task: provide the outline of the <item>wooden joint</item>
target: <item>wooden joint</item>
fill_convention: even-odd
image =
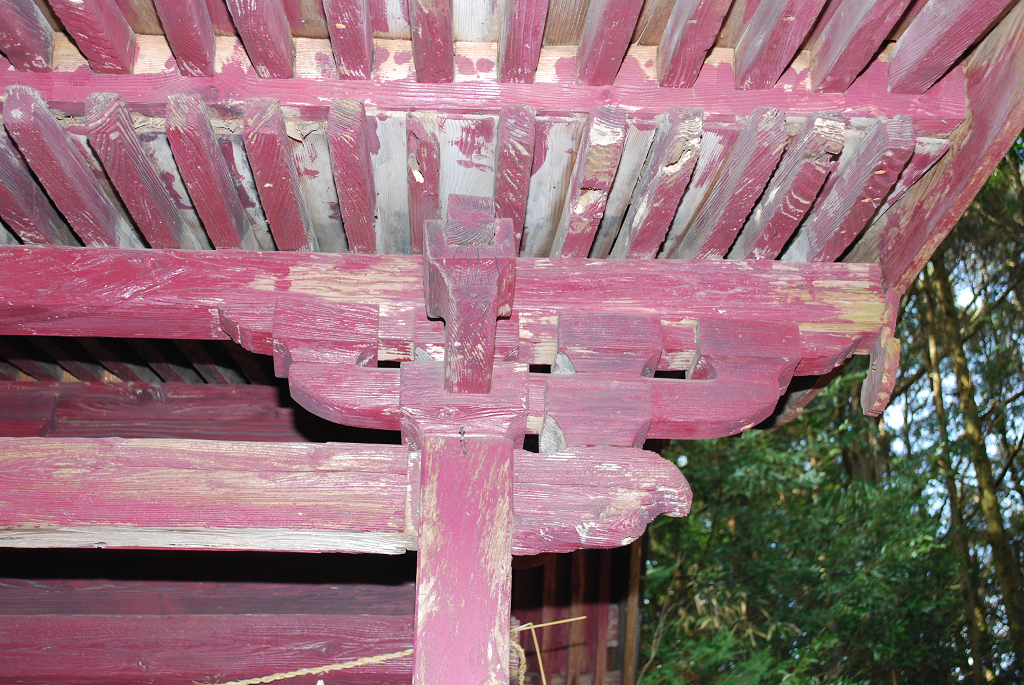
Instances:
[[[795,369],[802,356],[799,326],[762,321],[738,321],[700,320],[698,328],[697,347],[687,378],[693,380],[732,379],[763,379],[777,382],[781,394],[789,384]]]
[[[663,345],[661,320],[655,316],[607,313],[595,314],[570,313],[563,310],[558,315],[558,347],[551,370],[552,374],[595,373],[613,373],[626,378],[630,376],[652,377],[660,363]]]
[[[278,300],[274,313],[273,328],[273,349],[275,373],[278,377],[286,377],[292,362],[308,362],[322,364],[353,364],[360,367],[376,365],[378,349],[378,306],[361,304],[333,304],[289,301],[283,298]]]
[[[645,380],[629,381],[621,380],[619,375],[593,374],[579,374],[569,377],[551,377],[545,383],[544,416],[539,438],[540,452],[549,454],[563,451],[568,447],[604,445],[642,448],[650,428],[653,412],[651,384]]]

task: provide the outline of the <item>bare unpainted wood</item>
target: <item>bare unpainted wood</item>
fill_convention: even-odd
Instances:
[[[613,259],[654,257],[665,238],[691,175],[699,154],[703,115],[700,109],[671,108],[665,115],[660,125],[643,174],[610,255]]]
[[[201,249],[213,249],[213,245],[204,229],[176,165],[165,131],[137,131],[142,146],[172,199],[187,229]]]
[[[77,234],[87,245],[138,248],[145,247],[132,227],[123,217],[100,185],[89,165],[77,149],[70,136],[54,117],[38,92],[28,87],[8,86],[4,106],[4,122],[33,171]]]
[[[51,0],[50,5],[89,62],[89,66],[97,73],[129,74],[133,71],[136,43],[134,34],[115,0],[96,0],[89,2],[78,0]]]
[[[504,6],[498,56],[498,80],[502,82],[515,83],[533,83],[543,41],[544,28],[547,17],[550,0],[504,0]]]
[[[442,216],[447,212],[448,199],[452,194],[488,198],[495,194],[495,147],[497,122],[496,118],[488,115],[452,115],[439,118],[440,171],[439,204]]]
[[[627,50],[643,4],[643,0],[590,0],[577,57],[577,80],[580,84],[593,86],[610,85],[614,82]]]
[[[439,200],[440,186],[440,168],[439,123],[435,115],[427,113],[419,114],[411,113],[407,118],[409,211],[413,254],[423,254],[423,234],[425,222],[438,220],[441,216]]]
[[[499,116],[495,147],[495,173],[494,190],[495,214],[497,218],[512,219],[515,236],[515,254],[519,254],[525,222],[531,173],[533,168],[536,136],[535,113],[532,108],[516,105],[508,105],[503,107]]]
[[[378,249],[374,225],[376,214],[376,197],[373,173],[371,166],[366,114],[362,103],[354,100],[337,100],[332,103],[328,125],[328,135],[331,158],[343,221],[349,249],[354,252],[373,253]]]
[[[545,46],[579,46],[590,0],[551,0],[544,32],[543,41]]]
[[[49,244],[75,246],[80,244],[63,219],[57,212],[35,178],[19,152],[5,131],[0,128],[0,217],[25,244]]]
[[[412,55],[416,73],[416,81],[422,83],[451,83],[454,79],[454,44],[452,20],[452,0],[409,0],[409,21],[411,28],[413,46]]]
[[[341,216],[341,207],[332,171],[328,138],[325,126],[320,126],[318,130],[305,135],[301,141],[293,141],[292,146],[295,157],[300,187],[304,196],[320,252],[337,253],[347,252],[348,248]]]
[[[95,93],[88,99],[88,126],[90,143],[103,164],[106,171],[150,247],[159,248],[202,249],[186,226],[162,180],[151,163],[136,134],[131,116],[123,99],[115,93]]]
[[[156,35],[164,33],[157,11],[154,6],[156,0],[115,0],[129,25],[136,34],[145,34]]]
[[[736,45],[735,58],[735,84],[738,89],[764,90],[774,87],[791,62],[813,26],[825,4],[825,0],[767,0],[758,4],[743,33]]]
[[[295,46],[288,20],[282,0],[226,0],[227,5],[250,60],[258,75],[263,78],[290,78],[294,76],[295,54]]]
[[[550,252],[565,196],[574,158],[574,153],[584,122],[584,118],[538,117],[536,121],[536,135],[533,160],[520,255],[524,257],[547,257]]]
[[[640,606],[643,590],[644,558],[643,539],[637,539],[630,545],[630,558],[628,588],[626,600],[626,619],[624,630],[622,685],[636,685],[636,677],[640,654]]]
[[[889,57],[889,91],[896,93],[923,93],[945,75],[971,45],[977,41],[1012,4],[1014,0],[931,0],[921,11],[900,38],[893,52]]]
[[[373,39],[368,0],[324,0],[323,5],[331,40],[331,44],[339,74],[342,78],[363,79],[371,79],[374,57]]]
[[[585,123],[566,197],[550,253],[552,257],[585,257],[589,254],[602,218],[622,152],[626,131],[626,113],[622,109],[610,107],[599,107],[591,111]]]
[[[626,133],[622,152],[598,231],[591,247],[589,258],[607,258],[617,236],[650,151],[658,127],[652,119],[631,118],[627,120]]]
[[[881,48],[883,43],[907,8],[911,0],[832,0],[835,8],[820,34],[814,41],[811,48],[811,89],[817,92],[845,92],[868,65]]]
[[[54,31],[33,0],[5,0],[0,6],[0,50],[16,69],[39,72],[51,72],[54,43]]]
[[[215,36],[213,24],[205,0],[153,0],[169,45],[175,57],[180,73],[187,76],[213,76],[215,59]]]
[[[729,259],[773,259],[778,256],[812,205],[834,166],[836,157],[842,150],[845,125],[843,120],[826,112],[809,117],[788,147],[760,201],[750,214],[740,234],[728,255]]]
[[[370,149],[371,167],[376,193],[376,222],[374,227],[378,252],[390,254],[412,254],[412,237],[409,208],[409,198],[408,184],[401,182],[408,177],[408,136],[407,119],[409,114],[405,112],[380,112],[367,118],[368,142],[374,146]],[[443,209],[445,200],[444,175],[442,170],[440,203]],[[360,190],[359,186],[355,184],[354,189]]]
[[[245,249],[276,250],[267,218],[262,206],[254,175],[246,152],[243,131],[233,121],[227,132],[216,132],[215,136],[236,193],[241,203],[246,220],[252,232],[251,242],[245,245]]]
[[[659,86],[690,88],[696,81],[708,52],[712,47],[732,0],[678,0],[674,5],[658,49],[657,60]]]

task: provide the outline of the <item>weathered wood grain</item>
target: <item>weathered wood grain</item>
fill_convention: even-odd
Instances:
[[[712,47],[732,0],[683,0],[675,2],[660,42],[657,55],[658,80],[659,86],[689,88],[695,83],[709,51]]]
[[[750,214],[740,234],[728,255],[729,259],[773,259],[778,256],[812,205],[834,166],[835,157],[842,151],[845,122],[829,113],[820,113],[808,118],[787,149],[760,201]]]
[[[282,0],[226,0],[228,8],[250,60],[257,74],[263,78],[290,78],[294,76],[295,54],[294,42]]]
[[[665,115],[660,125],[643,174],[610,255],[613,259],[654,257],[665,238],[690,178],[700,150],[700,141],[703,119],[701,110],[672,108]]]
[[[575,148],[585,120],[583,117],[563,118],[551,118],[545,117],[536,119],[536,134],[532,169],[520,253],[523,257],[547,257],[550,253],[573,165]]]
[[[144,364],[123,345],[113,340],[105,340],[93,337],[80,337],[76,340],[85,350],[112,374],[124,382],[149,383],[159,383],[160,379],[155,372]]]
[[[454,79],[454,45],[452,21],[452,0],[409,0],[409,22],[411,27],[413,60],[416,74],[416,81],[420,83],[452,83]]]
[[[63,219],[56,211],[43,190],[35,179],[15,145],[4,130],[0,130],[0,217],[25,244],[51,244],[75,246],[80,244]]]
[[[517,83],[533,83],[543,41],[543,36],[550,0],[505,0],[498,54],[497,77],[500,82]]]
[[[755,202],[761,195],[780,159],[787,142],[785,113],[764,107],[751,114],[732,147],[718,179],[672,254],[675,258],[690,259],[722,258],[729,250]]]
[[[626,133],[622,152],[598,231],[595,237],[589,256],[600,259],[607,257],[617,236],[650,151],[658,127],[653,119],[639,118],[629,118],[627,122]]]
[[[837,0],[835,9],[822,30],[811,46],[811,89],[818,92],[844,92],[850,87],[862,71],[867,67],[907,8],[911,0]]]
[[[307,207],[320,252],[337,253],[347,252],[348,248],[341,216],[340,203],[331,165],[329,145],[326,124],[321,124],[316,131],[309,133],[300,141],[293,141],[292,145],[301,191],[306,200]]]
[[[379,112],[367,117],[368,140],[372,172],[376,194],[376,220],[374,226],[378,252],[390,254],[412,254],[412,235],[409,208],[409,191],[407,182],[403,182],[408,176],[408,112]],[[446,200],[443,140],[442,145],[440,192],[440,202],[442,209]]]
[[[440,148],[438,140],[440,130],[437,117],[429,113],[416,114],[412,112],[407,118],[409,211],[413,254],[423,254],[423,234],[425,222],[439,220],[441,215],[439,201],[440,185]]]
[[[289,365],[296,362],[324,364],[350,364],[362,367],[375,367],[377,360],[379,312],[377,306],[349,304],[343,307],[324,304],[279,302],[274,312],[273,339],[275,374],[280,377],[287,377]]]
[[[197,95],[172,94],[169,98],[166,126],[167,137],[184,182],[210,239],[218,249],[246,247],[254,238],[215,135],[203,102]]]
[[[342,78],[359,79],[371,79],[374,58],[373,39],[368,0],[324,0],[323,5],[331,40],[331,44],[339,74]]]
[[[892,188],[913,152],[915,145],[913,127],[908,117],[897,117],[891,120],[875,120],[856,151],[848,157],[848,162],[837,171],[836,180],[819,200],[783,255],[781,259],[801,261],[833,261],[838,259],[860,234]]]
[[[243,132],[239,130],[241,121],[226,122],[216,121],[215,137],[248,224],[252,231],[252,238],[247,239],[252,242],[245,244],[246,249],[276,250],[268,221],[262,207],[256,181],[246,153]],[[211,126],[215,119],[211,117]]]
[[[912,188],[948,151],[950,147],[950,141],[946,139],[924,138],[918,138],[914,150],[913,155],[905,167],[899,179],[880,207],[880,211],[884,212]]]
[[[115,0],[129,25],[136,34],[148,34],[155,35],[163,33],[161,23],[154,5],[154,0]]]
[[[625,377],[653,377],[658,367],[663,346],[661,321],[655,317],[623,314],[578,314],[571,312],[560,312],[558,318],[558,348],[551,371],[552,375],[577,373],[594,374],[616,374]]]
[[[337,100],[332,102],[328,124],[328,138],[336,185],[339,190],[339,202],[349,249],[357,253],[374,253],[378,249],[374,225],[376,213],[376,196],[373,173],[371,167],[366,114],[362,102],[351,100]]]
[[[169,345],[146,339],[133,339],[126,341],[135,353],[159,376],[162,381],[174,383],[203,383],[202,377],[193,369],[189,367],[188,362],[174,355]],[[165,436],[154,435],[150,436],[141,436],[125,435],[122,437],[176,437],[171,435]],[[264,383],[269,384],[269,379]]]
[[[41,337],[35,337],[32,341],[34,345],[51,357],[64,369],[78,379],[87,383],[98,383],[103,382],[104,376],[102,367],[90,359],[88,354],[72,340],[63,340],[55,338]]]
[[[495,176],[494,189],[495,217],[512,219],[515,238],[515,254],[519,254],[525,222],[531,172],[533,168],[536,137],[535,113],[533,108],[515,105],[504,106],[499,116],[495,147]]]
[[[263,208],[278,249],[288,251],[302,250],[317,251],[318,245],[304,197],[300,189],[297,169],[290,141],[286,132],[284,118],[278,101],[270,98],[249,99],[245,103],[244,128],[245,146]]]
[[[651,396],[652,388],[650,384],[639,380],[633,381],[623,380],[619,374],[594,378],[594,374],[577,373],[566,376],[554,375],[545,382],[543,420],[539,435],[539,448],[542,453],[562,452],[568,447],[606,445],[641,448],[650,428],[653,409]]]
[[[103,164],[108,176],[120,195],[150,247],[158,248],[202,249],[185,225],[180,213],[138,139],[131,116],[123,99],[115,93],[93,93],[87,101],[88,112],[87,123],[90,143]]]
[[[566,197],[550,253],[551,257],[585,257],[589,254],[602,218],[622,152],[626,131],[626,112],[620,108],[600,107],[591,111],[585,123]]]
[[[896,93],[923,93],[933,86],[988,29],[1003,12],[1014,3],[1010,0],[933,0],[924,7],[900,38],[889,60],[889,91]]]
[[[213,245],[204,229],[180,174],[167,138],[166,131],[137,131],[140,142],[178,210],[187,229],[202,249],[213,249]]]
[[[0,355],[14,367],[38,381],[59,381],[64,379],[60,366],[52,361],[47,355],[43,354],[36,348],[26,341],[10,340],[0,340]]]
[[[825,4],[825,0],[769,0],[758,4],[736,46],[735,59],[735,84],[737,89],[748,89],[761,90],[773,88],[792,61],[797,52],[815,23]]]
[[[123,13],[114,0],[96,0],[88,3],[76,0],[52,0],[49,4],[88,61],[93,72],[105,74],[132,74],[135,57],[135,35],[125,19]]]
[[[69,135],[54,117],[38,92],[28,87],[8,86],[3,108],[4,123],[29,165],[65,218],[85,244],[92,246],[114,246],[126,248],[140,248],[144,246],[132,227],[121,215],[101,186]],[[51,220],[48,227],[40,227],[44,234],[52,232],[55,239],[61,232]],[[47,213],[40,204],[33,201],[33,210]]]
[[[0,50],[16,69],[39,72],[51,72],[54,42],[54,31],[33,0],[5,0],[0,6]]]
[[[864,413],[869,416],[879,416],[884,412],[893,391],[899,370],[901,342],[893,337],[890,329],[883,329],[874,343],[871,354],[871,366],[861,389],[861,406]]]
[[[205,0],[153,0],[165,35],[176,60],[180,74],[187,76],[214,76],[215,50],[215,32]]]
[[[610,85],[614,82],[627,50],[643,4],[643,0],[590,0],[577,55],[577,81],[583,85],[597,86]]]

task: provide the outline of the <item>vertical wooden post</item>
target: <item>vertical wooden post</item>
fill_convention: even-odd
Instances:
[[[421,83],[451,83],[454,79],[454,50],[452,20],[452,0],[409,0],[409,17],[412,33],[413,58],[417,81]]]
[[[595,620],[595,616],[586,616],[585,599],[586,595],[587,562],[587,551],[580,549],[572,553],[571,580],[571,594],[569,612],[569,618],[586,617],[586,619],[573,622],[569,624],[569,633],[566,676],[567,685],[577,685],[580,676],[588,670],[587,665],[589,660],[588,647],[586,642],[587,624]]]
[[[227,4],[244,47],[258,75],[263,78],[292,78],[294,73],[295,48],[289,23],[281,0],[227,0]]]
[[[630,549],[630,560],[628,592],[626,606],[626,615],[624,625],[624,660],[622,676],[622,685],[636,685],[636,681],[639,658],[639,635],[641,600],[641,578],[643,574],[643,536],[632,543]]]
[[[357,79],[370,79],[372,74],[374,51],[368,0],[324,0],[323,4],[333,51],[340,78]]]
[[[498,78],[499,82],[522,83],[533,83],[543,41],[543,34],[550,0],[505,0],[504,14],[498,54]]]
[[[423,254],[423,232],[425,222],[439,219],[440,154],[439,141],[439,123],[437,117],[428,113],[409,113],[407,120],[407,138],[409,206],[413,254]]]
[[[605,549],[599,551],[598,599],[596,616],[597,634],[594,673],[594,685],[605,685],[608,669],[608,638],[610,615],[610,599],[612,550]]]
[[[135,35],[115,0],[50,0],[49,4],[88,61],[92,70],[98,73],[132,74],[135,55]]]
[[[180,73],[187,76],[214,76],[215,52],[215,35],[206,0],[153,0],[169,45],[175,57]]]
[[[16,69],[25,71],[50,72],[53,50],[53,29],[33,0],[3,0],[0,4],[0,49]]]

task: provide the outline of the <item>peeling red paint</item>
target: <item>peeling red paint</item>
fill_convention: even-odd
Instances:
[[[491,72],[495,66],[493,61],[487,58],[481,58],[476,61],[476,68],[478,72],[485,73]]]
[[[458,73],[462,75],[472,75],[476,73],[475,65],[472,59],[469,58],[462,55],[457,55],[455,59]]]
[[[395,53],[394,61],[396,65],[403,65],[409,63],[412,59],[412,51],[399,51]]]
[[[387,61],[390,54],[387,48],[377,45],[374,52],[374,63],[378,65],[383,64]],[[397,59],[397,53],[396,55],[396,61]]]
[[[575,81],[576,75],[576,61],[575,57],[562,57],[557,60],[555,64],[555,72],[558,80],[562,80]]]
[[[367,147],[370,154],[377,154],[380,150],[380,141],[377,132],[377,122],[381,115],[377,117],[367,117]],[[386,115],[380,120],[386,120]]]

